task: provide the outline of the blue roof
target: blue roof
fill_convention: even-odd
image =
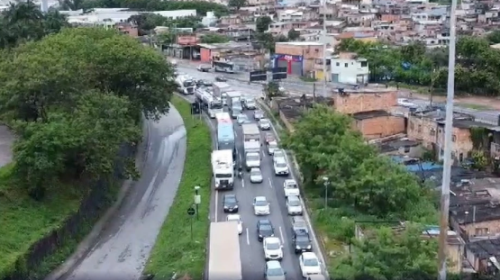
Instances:
[[[232,124],[221,124],[223,125],[218,125],[218,128],[217,133],[218,139],[222,139],[230,141],[234,141],[234,137],[233,126]]]

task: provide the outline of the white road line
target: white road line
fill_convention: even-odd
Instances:
[[[283,246],[285,244],[285,240],[283,232],[281,226],[279,228],[281,239]]]
[[[266,156],[266,154],[263,150],[262,152],[263,158],[267,157]]]
[[[245,186],[245,182],[244,179],[241,180],[242,188],[246,187]]]
[[[268,180],[270,188],[274,188],[273,187],[272,179],[270,178],[268,178]]]
[[[218,192],[216,189],[215,194],[215,217],[214,215],[215,222],[218,222]]]
[[[246,228],[246,236],[247,244],[250,245],[250,239],[249,230],[250,229]]]

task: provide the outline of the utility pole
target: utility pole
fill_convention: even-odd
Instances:
[[[438,280],[446,280],[447,276],[446,258],[446,254],[448,227],[450,197],[451,165],[452,138],[453,122],[453,114],[455,66],[456,34],[456,12],[457,0],[452,0],[451,4],[450,19],[450,32],[449,55],[447,95],[444,144],[444,165],[442,185],[440,223],[439,247],[438,254]]]
[[[324,203],[324,208],[327,209],[328,207],[328,187],[329,181],[328,177],[324,176],[326,177],[323,177],[324,185],[325,194]]]
[[[313,83],[313,93],[312,91],[313,97],[313,102],[316,103],[316,83]]]
[[[40,9],[42,13],[44,13],[48,12],[48,0],[43,0],[41,1],[41,5]]]
[[[323,26],[323,97],[326,98],[327,96],[327,92],[326,85],[327,79],[326,68],[327,70],[326,63],[326,53],[327,44],[326,35],[327,31],[326,26],[326,18],[327,2],[326,0],[322,0],[324,1]]]

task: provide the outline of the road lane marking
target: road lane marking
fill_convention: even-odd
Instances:
[[[272,179],[270,178],[268,178],[268,180],[270,188],[274,188],[273,187]]]
[[[263,158],[267,157],[266,156],[266,154],[263,150],[262,152]]]
[[[285,240],[283,232],[281,226],[279,226],[279,229],[282,242],[283,246],[285,244]]]
[[[245,186],[245,180],[242,178],[241,180],[242,188],[246,187]]]
[[[214,215],[215,222],[218,222],[218,192],[216,189],[215,196],[215,217]]]
[[[249,230],[250,229],[246,228],[246,235],[247,245],[250,245],[250,241]]]

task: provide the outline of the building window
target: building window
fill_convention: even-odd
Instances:
[[[436,134],[436,130],[432,128],[430,131],[430,136],[435,136]]]
[[[340,64],[339,62],[336,62],[336,65],[337,67],[341,65]]]
[[[408,146],[404,146],[404,153],[410,153],[410,148],[412,147]]]
[[[348,63],[345,63],[345,67],[347,68],[348,67]]]
[[[452,137],[452,141],[455,142],[456,140],[456,135],[453,135]]]
[[[484,236],[488,235],[489,231],[488,228],[476,228],[475,231],[475,235],[478,236]]]
[[[361,67],[367,67],[368,64],[367,61],[362,61],[361,63]]]

